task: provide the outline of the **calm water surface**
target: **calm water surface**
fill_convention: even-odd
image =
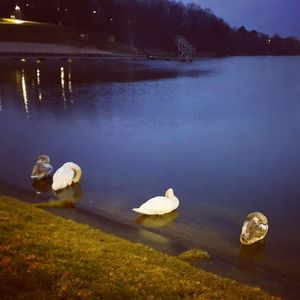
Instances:
[[[174,239],[189,247],[202,247],[212,254],[212,261],[204,264],[207,268],[241,280],[263,286],[272,292],[296,299],[300,280],[300,105],[300,57],[237,57],[232,58],[200,60],[192,63],[120,61],[101,62],[92,60],[70,61],[58,60],[52,61],[0,62],[0,181],[41,193],[50,199],[76,197],[78,208],[92,211],[129,224],[138,224],[141,234],[153,232],[169,238],[159,241],[167,244]],[[67,161],[74,161],[83,168],[82,183],[54,196],[47,183],[32,185],[29,174],[38,154],[49,154],[55,169]],[[168,187],[173,187],[181,203],[178,211],[162,217],[140,217],[131,210],[151,197],[163,194]],[[247,213],[260,210],[268,216],[270,229],[265,242],[249,247],[240,247],[239,239],[241,227]],[[223,262],[227,266],[218,268]],[[214,265],[214,260],[221,262]]]

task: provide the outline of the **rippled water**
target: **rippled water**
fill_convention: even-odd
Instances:
[[[130,224],[138,224],[143,235],[143,227],[189,246],[206,248],[216,260],[229,262],[231,269],[222,268],[222,272],[229,276],[238,277],[247,282],[264,285],[260,276],[278,282],[274,286],[265,284],[268,289],[275,292],[285,290],[293,291],[289,297],[295,296],[300,280],[300,217],[300,86],[300,57],[238,57],[218,59],[205,59],[189,63],[146,61],[98,61],[94,60],[68,61],[64,60],[0,62],[0,180],[24,188],[41,192],[50,198],[77,198],[79,208],[93,211]],[[83,177],[80,185],[55,196],[49,190],[49,182],[32,186],[30,175],[33,164],[38,154],[49,154],[55,169],[67,161],[74,161],[83,168]],[[168,187],[173,187],[181,203],[177,211],[165,217],[140,217],[130,210],[153,196],[163,194]],[[242,224],[247,213],[260,210],[268,216],[270,229],[265,242],[251,247],[240,247],[239,236]]]

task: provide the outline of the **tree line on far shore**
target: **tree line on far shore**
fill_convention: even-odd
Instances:
[[[175,52],[174,36],[182,35],[197,48],[197,52],[218,55],[300,55],[300,42],[297,38],[292,36],[284,38],[276,34],[272,36],[252,30],[248,31],[243,25],[239,28],[232,28],[223,20],[215,16],[211,9],[204,9],[193,3],[185,5],[180,2],[167,0],[58,0],[27,0],[20,3],[23,18],[33,20],[74,26],[88,32],[110,34],[114,35],[117,41],[131,44],[143,50],[154,48]],[[16,1],[3,0],[0,6],[0,12],[11,13]]]

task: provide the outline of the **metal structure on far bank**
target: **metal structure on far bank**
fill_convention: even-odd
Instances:
[[[192,57],[196,52],[195,46],[194,46],[188,42],[184,36],[178,35],[180,36],[175,36],[175,43],[178,49],[178,56],[184,58],[189,59],[193,58]]]

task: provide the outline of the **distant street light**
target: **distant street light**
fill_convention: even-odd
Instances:
[[[21,20],[22,19],[21,10],[19,6],[17,4],[15,7],[15,18]]]

